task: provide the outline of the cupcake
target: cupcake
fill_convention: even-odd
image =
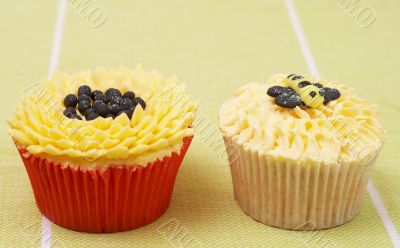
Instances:
[[[25,91],[23,97],[9,121],[11,135],[27,170],[37,205],[42,214],[58,225],[74,230],[97,233],[122,231],[136,228],[154,221],[164,213],[169,205],[177,173],[193,136],[192,124],[197,106],[184,91],[184,86],[177,83],[176,77],[164,78],[156,72],[145,72],[139,67],[133,70],[121,67],[116,69],[108,70],[102,68],[82,72],[70,75],[59,72],[54,73],[51,79],[45,80]]]
[[[371,169],[374,164],[383,143],[385,131],[377,113],[376,107],[352,93],[351,89],[342,84],[294,74],[286,75],[279,74],[272,77],[266,84],[250,83],[238,89],[234,97],[223,104],[219,114],[219,127],[223,135],[228,155],[233,184],[235,198],[243,211],[254,219],[265,224],[280,228],[296,230],[314,230],[330,228],[340,225],[350,220],[358,213]]]

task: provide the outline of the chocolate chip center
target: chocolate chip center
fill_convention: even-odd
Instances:
[[[121,114],[126,114],[131,119],[138,104],[144,109],[146,108],[146,102],[141,98],[136,96],[133,91],[128,91],[123,94],[117,89],[113,88],[109,88],[104,93],[99,90],[92,90],[88,85],[83,85],[79,87],[77,94],[68,94],[64,99],[64,106],[67,108],[62,112],[67,118],[82,120],[83,115],[87,121],[93,120],[100,117],[105,118],[115,118]],[[76,107],[77,109],[81,115],[77,114]]]

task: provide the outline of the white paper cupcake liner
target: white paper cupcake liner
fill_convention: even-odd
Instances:
[[[343,224],[350,220],[358,213],[372,167],[375,162],[377,155],[367,166],[353,163],[343,163],[339,166],[320,163],[307,164],[294,161],[281,161],[261,155],[256,152],[248,150],[237,144],[228,137],[224,137],[229,160],[232,177],[235,198],[244,212],[256,220],[268,225],[280,228],[296,230],[314,230],[330,228]]]

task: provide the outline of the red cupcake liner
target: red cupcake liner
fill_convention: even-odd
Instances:
[[[76,169],[53,162],[35,155],[24,157],[26,150],[18,149],[30,179],[37,205],[42,214],[57,225],[77,231],[96,233],[118,232],[133,229],[145,225],[159,218],[168,208],[171,198],[177,173],[193,137],[185,137],[183,141],[183,145],[179,154],[173,152],[170,156],[148,164],[144,167],[123,165],[115,166],[111,165],[105,170],[95,169],[84,170],[80,168]]]

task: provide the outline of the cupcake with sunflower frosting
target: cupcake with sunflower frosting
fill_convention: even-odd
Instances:
[[[376,107],[355,95],[349,87],[339,83],[293,74],[288,75],[278,74],[271,77],[266,84],[252,83],[245,85],[237,90],[234,97],[223,104],[219,114],[219,126],[225,141],[232,175],[235,197],[243,211],[256,220],[275,227],[298,230],[311,230],[324,229],[340,225],[352,219],[358,212],[371,169],[383,144],[385,131],[377,113]]]
[[[85,71],[70,75],[60,72],[54,73],[51,79],[45,80],[26,91],[14,114],[8,121],[11,128],[9,131],[17,147],[28,173],[38,207],[43,214],[55,223],[74,230],[90,232],[114,232],[132,229],[146,224],[156,219],[165,212],[169,204],[178,170],[193,137],[193,123],[197,106],[185,92],[184,86],[178,83],[175,77],[166,78],[155,72],[147,72],[138,67],[133,70],[123,67],[108,70],[101,68]]]

